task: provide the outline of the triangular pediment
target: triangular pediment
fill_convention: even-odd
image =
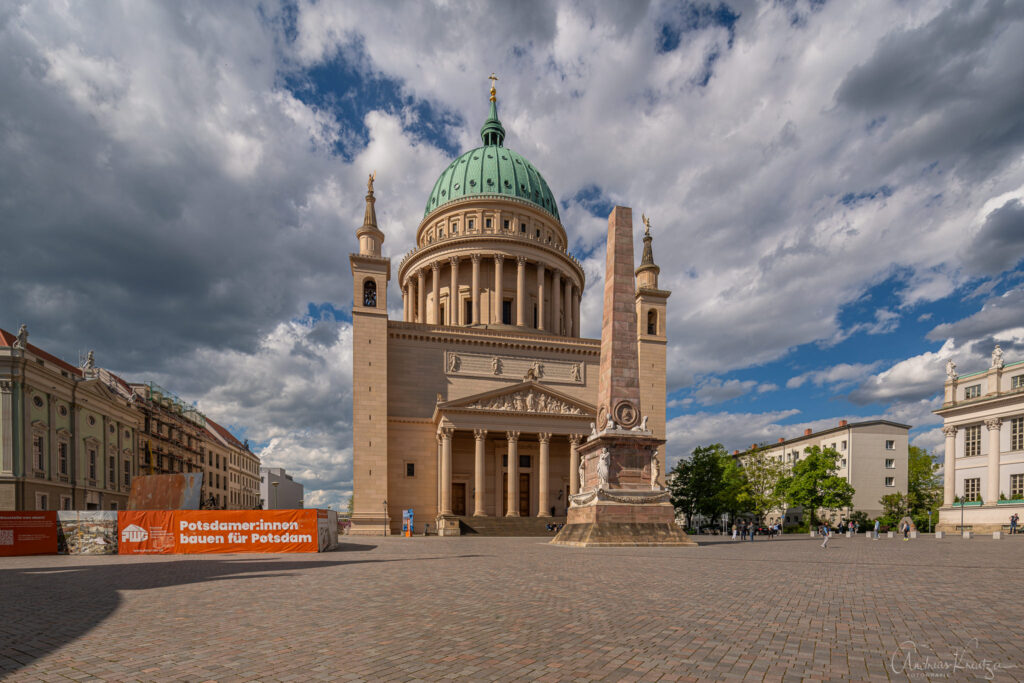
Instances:
[[[584,417],[593,417],[596,413],[596,407],[534,381],[530,380],[518,384],[437,404],[440,410],[501,412],[520,413],[543,415],[572,415]]]

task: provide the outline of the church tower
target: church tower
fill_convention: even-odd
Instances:
[[[389,527],[387,508],[387,408],[388,404],[387,351],[388,334],[387,292],[390,278],[390,259],[382,256],[383,233],[377,226],[373,183],[376,176],[370,174],[363,225],[358,230],[359,254],[350,254],[350,264],[353,277],[352,336],[353,388],[353,472],[354,502],[350,533],[354,535],[387,535]]]
[[[641,403],[642,415],[649,415],[649,426],[655,437],[665,440],[666,422],[666,394],[667,300],[672,292],[659,289],[658,280],[660,269],[654,262],[650,229],[650,219],[644,215],[645,234],[643,238],[644,246],[640,265],[635,269],[636,281],[635,302],[636,306]]]

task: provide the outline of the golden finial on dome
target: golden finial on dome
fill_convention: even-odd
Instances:
[[[370,193],[371,195],[374,191],[373,183],[374,184],[376,174],[374,170],[373,172],[369,174],[368,184],[367,185],[369,194]]]
[[[499,78],[493,73],[488,77],[491,82],[490,95],[490,102],[496,102],[496,89],[494,84]]]

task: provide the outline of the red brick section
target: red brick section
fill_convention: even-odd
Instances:
[[[598,410],[613,411],[618,402],[627,401],[633,403],[637,416],[633,424],[639,421],[639,389],[633,257],[632,208],[616,206],[609,217],[607,244],[598,399]],[[599,414],[598,423],[603,424],[604,416]]]

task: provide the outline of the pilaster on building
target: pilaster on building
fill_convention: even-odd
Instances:
[[[999,344],[994,347],[988,369],[960,375],[952,358],[947,363],[943,406],[934,412],[943,418],[943,432],[945,439],[943,501],[938,529],[945,531],[971,531],[978,532],[1001,531],[1009,527],[1009,518],[1014,514],[1024,513],[1024,361],[1006,362]]]

